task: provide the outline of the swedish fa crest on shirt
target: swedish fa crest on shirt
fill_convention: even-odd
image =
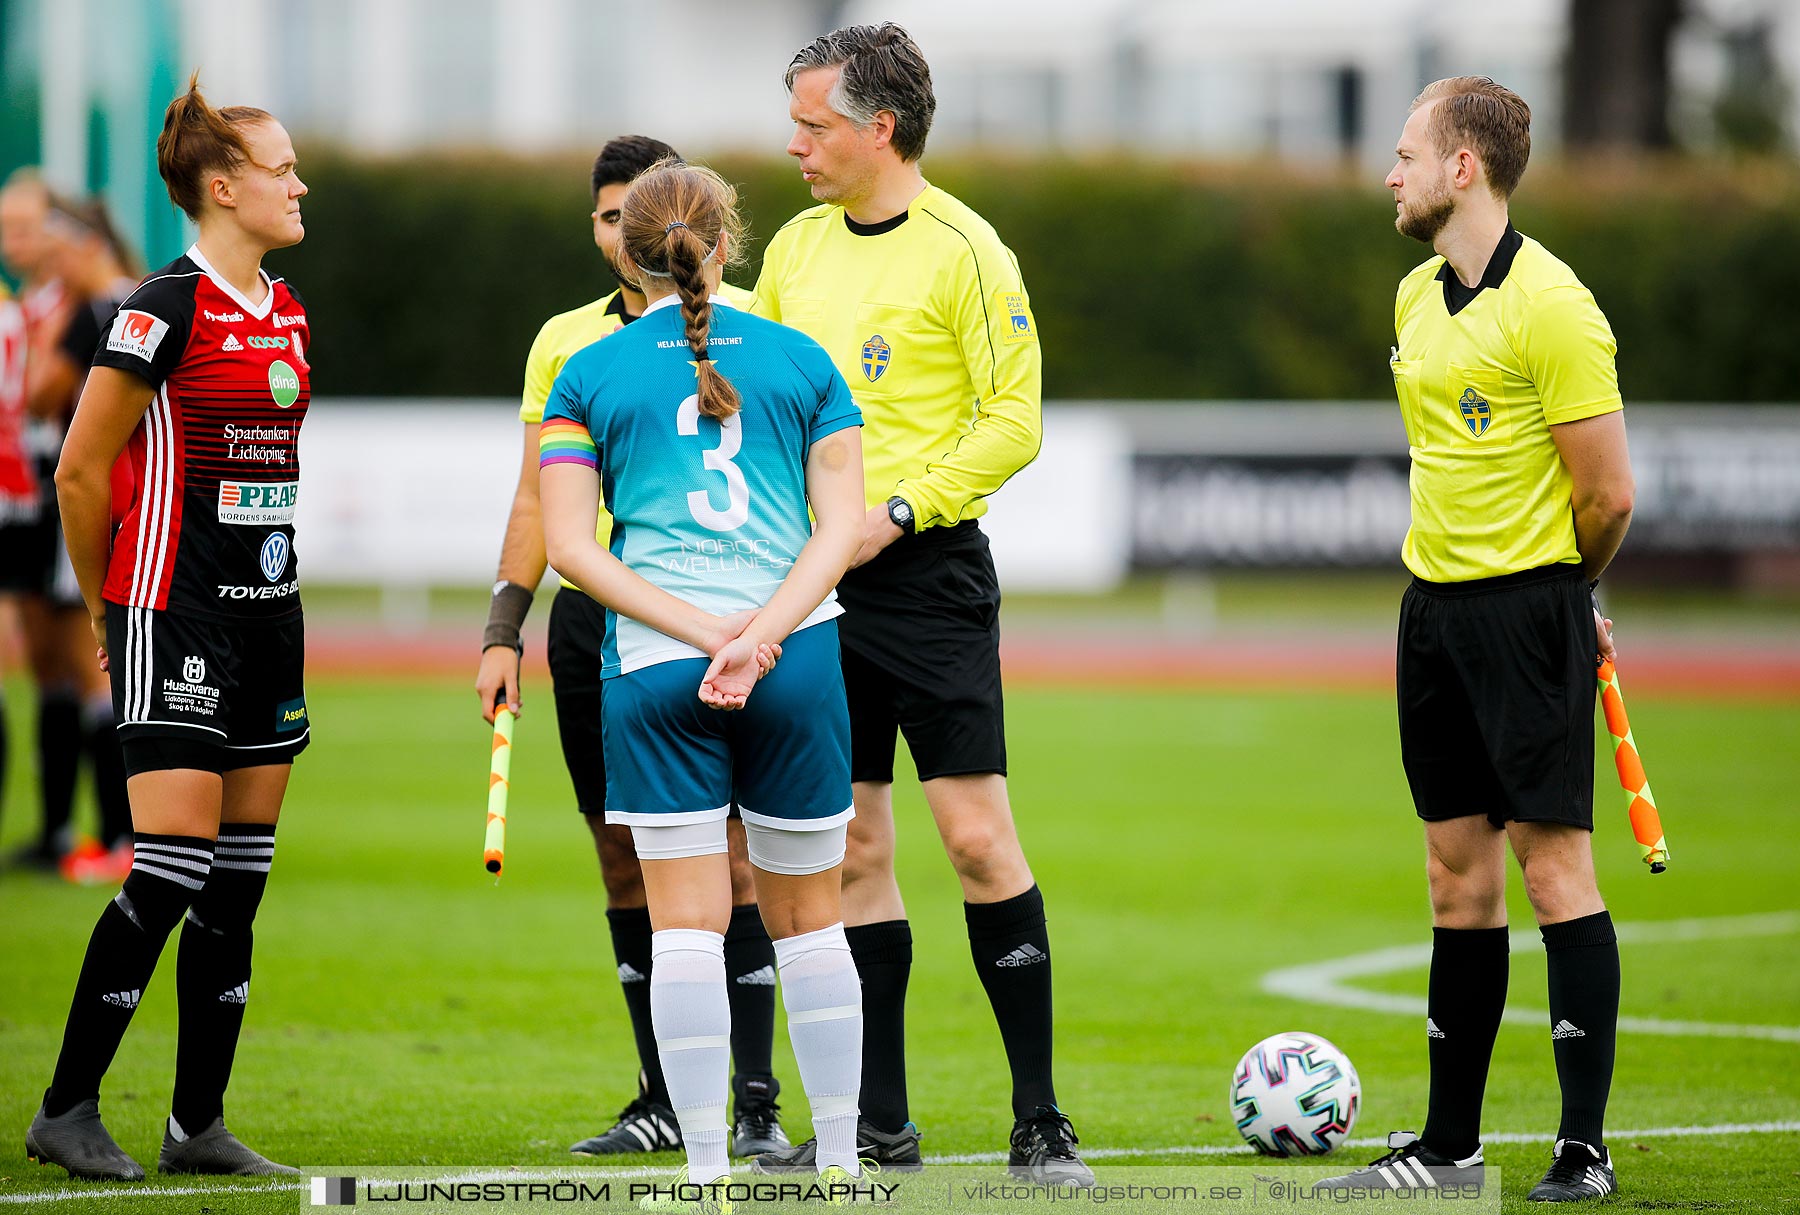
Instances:
[[[1037,341],[1037,333],[1025,296],[1022,292],[999,291],[995,295],[996,311],[1005,318],[1005,335],[1002,342],[1009,345]]]
[[[1472,386],[1464,390],[1459,400],[1459,406],[1465,424],[1474,437],[1481,438],[1487,431],[1492,421],[1492,412],[1488,401],[1481,397]]]
[[[863,345],[861,351],[861,367],[866,379],[871,382],[879,380],[888,367],[892,357],[892,348],[884,340],[881,335],[877,334],[870,337]]]

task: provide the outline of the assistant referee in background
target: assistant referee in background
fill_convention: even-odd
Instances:
[[[919,164],[936,105],[927,61],[903,28],[886,24],[845,27],[818,39],[796,54],[785,75],[795,133],[788,147],[819,206],[799,214],[771,238],[756,291],[755,311],[813,336],[842,371],[864,416],[867,519],[862,550],[839,587],[841,653],[851,718],[854,803],[842,882],[847,934],[864,987],[865,1030],[858,1151],[887,1169],[917,1167],[921,1158],[906,1095],[903,1011],[913,943],[894,869],[893,770],[897,732],[904,735],[936,824],[962,885],[971,951],[1002,1036],[1013,1080],[1012,1171],[1042,1184],[1092,1184],[1069,1122],[1057,1107],[1052,1074],[1051,954],[1042,897],[1020,846],[1008,800],[998,626],[1000,595],[987,539],[976,524],[989,496],[1036,456],[1041,442],[1041,351],[1017,261],[985,220],[922,177]],[[759,1157],[764,1169],[811,1169],[815,1144]]]
[[[1602,1126],[1613,1069],[1621,974],[1614,927],[1596,886],[1592,853],[1596,655],[1612,656],[1611,622],[1602,619],[1590,591],[1625,536],[1634,496],[1611,331],[1593,297],[1567,266],[1509,224],[1508,203],[1530,156],[1530,109],[1518,95],[1483,76],[1436,81],[1416,98],[1387,181],[1396,201],[1398,229],[1438,253],[1402,280],[1395,304],[1396,343],[1391,362],[1411,453],[1411,523],[1402,555],[1414,577],[1400,608],[1397,679],[1402,758],[1425,839],[1435,939],[1428,986],[1429,1111],[1422,1134],[1390,1134],[1388,1156],[1326,1186],[1375,1190],[1469,1181],[1481,1177],[1480,1113],[1489,1064],[1508,989],[1505,845],[1518,857],[1548,957],[1549,1027],[1563,1104],[1552,1164],[1530,1201],[1574,1201],[1603,1197],[1617,1186]]]

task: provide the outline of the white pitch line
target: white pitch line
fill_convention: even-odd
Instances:
[[[284,1182],[258,1186],[191,1186],[164,1188],[123,1185],[104,1189],[44,1191],[0,1195],[0,1205],[13,1205],[127,1198],[150,1200],[166,1197],[248,1195],[308,1191],[310,1182],[293,1183]],[[615,1171],[595,1167],[547,1172],[515,1167],[459,1172],[437,1176],[384,1179],[422,1184],[489,1181],[609,1180],[638,1175],[668,1173],[665,1169],[637,1168]],[[1611,1142],[1660,1138],[1691,1138],[1726,1135],[1800,1133],[1800,1120],[1642,1128],[1608,1131]],[[1142,1156],[1240,1156],[1272,1162],[1255,1156],[1247,1146],[1184,1144],[1139,1149],[1103,1148],[1082,1152],[1084,1159],[1118,1159]],[[1007,1152],[925,1156],[927,1165],[989,1164],[1005,1161]],[[1483,1145],[1553,1143],[1554,1136],[1535,1132],[1501,1132],[1484,1135]],[[1345,1148],[1385,1148],[1385,1137],[1361,1137],[1345,1141]],[[1302,1164],[1322,1158],[1297,1157],[1286,1163]],[[742,1164],[733,1173],[745,1172]]]
[[[1260,980],[1263,991],[1302,1001],[1422,1018],[1428,1011],[1425,997],[1363,990],[1349,985],[1348,980],[1428,967],[1433,946],[1423,943],[1383,949],[1269,972]],[[1627,922],[1616,927],[1621,944],[1669,943],[1800,934],[1800,912],[1789,911],[1746,916],[1687,919],[1659,922]],[[1757,1039],[1800,1043],[1800,1027],[1668,1020],[1644,1017],[1620,1017],[1619,1029],[1639,1034]],[[1508,1005],[1503,1015],[1506,1022],[1541,1028],[1549,1021],[1548,1010]],[[1535,929],[1513,931],[1509,938],[1512,951],[1523,952],[1538,948],[1542,941]]]

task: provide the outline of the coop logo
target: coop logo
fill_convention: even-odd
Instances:
[[[267,537],[261,549],[259,560],[261,570],[266,579],[272,583],[278,581],[287,568],[290,551],[290,543],[285,533],[275,531]]]
[[[1460,398],[1459,405],[1462,416],[1471,434],[1477,438],[1481,438],[1491,426],[1491,409],[1489,403],[1478,394],[1474,388],[1465,388]]]
[[[306,324],[304,314],[285,315],[278,313],[273,313],[270,319],[271,326],[278,328],[284,328]]]
[[[285,337],[251,336],[246,339],[248,346],[253,349],[286,349],[289,345],[289,340]]]
[[[206,671],[206,665],[203,657],[192,655],[184,657],[182,673],[183,680],[192,684],[199,684],[204,682]]]
[[[292,524],[295,517],[298,481],[260,483],[220,482],[216,516],[219,522],[236,525],[269,526]]]
[[[347,1205],[356,1205],[356,1179],[347,1177],[313,1177],[311,1181],[311,1205],[318,1206]]]
[[[282,408],[291,407],[298,399],[300,388],[299,377],[292,367],[284,361],[278,359],[271,363],[268,369],[268,383],[272,398],[276,405]],[[251,339],[253,345],[258,339]],[[285,338],[281,342],[285,346]]]
[[[892,355],[892,348],[878,334],[870,337],[863,345],[861,351],[861,367],[866,379],[871,382],[879,380],[889,365]]]
[[[1013,344],[1036,341],[1037,337],[1024,293],[1015,292],[998,292],[997,296],[998,310],[1007,316],[1005,344]]]
[[[242,323],[245,319],[244,313],[236,311],[222,314],[213,313],[209,310],[203,310],[203,316],[210,321],[220,323]]]
[[[169,329],[167,323],[147,313],[131,310],[122,310],[115,319],[107,340],[107,349],[112,352],[130,354],[148,361],[152,359]]]

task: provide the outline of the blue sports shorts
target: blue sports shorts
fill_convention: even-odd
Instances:
[[[849,764],[849,722],[835,619],[790,634],[776,668],[756,684],[743,710],[726,711],[709,708],[698,699],[698,689],[709,662],[701,657],[660,663],[608,679],[602,711],[607,823],[674,825],[724,819],[735,802],[744,821],[790,830],[817,830],[838,825],[853,816]]]

